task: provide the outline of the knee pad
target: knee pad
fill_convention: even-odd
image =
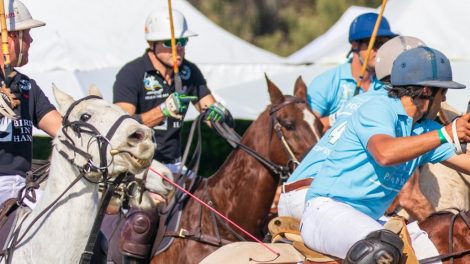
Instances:
[[[400,237],[396,234],[388,230],[381,230],[375,231],[366,236],[366,238],[355,243],[349,250],[344,260],[343,264],[369,264],[373,263],[386,264],[399,264],[401,260],[403,248],[404,244]]]
[[[155,236],[156,231],[158,224],[158,217],[156,213],[153,213],[141,211],[130,211],[120,235],[119,248],[121,254],[137,258],[145,259],[149,256]]]

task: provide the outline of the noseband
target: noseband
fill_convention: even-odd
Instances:
[[[112,161],[108,165],[106,151],[112,137],[115,133],[117,129],[124,120],[131,117],[127,115],[120,116],[111,127],[105,137],[92,125],[81,120],[73,121],[69,121],[69,116],[74,107],[83,101],[91,99],[102,99],[101,97],[91,95],[76,101],[71,104],[63,118],[62,125],[62,131],[67,140],[59,140],[65,145],[74,151],[74,157],[69,157],[63,150],[57,150],[71,163],[78,167],[80,174],[60,195],[36,216],[26,228],[23,234],[19,236],[21,225],[18,226],[12,235],[13,236],[9,247],[1,252],[0,255],[6,256],[8,264],[11,260],[11,256],[16,247],[26,236],[34,224],[50,210],[72,187],[76,183],[83,177],[89,182],[96,183],[87,178],[86,173],[93,171],[100,172],[105,183],[105,193],[102,198],[100,207],[95,219],[85,250],[81,257],[80,263],[90,263],[93,249],[96,242],[96,238],[104,216],[104,212],[116,187],[126,175],[125,173],[120,174],[114,182],[109,181],[108,176],[108,168]],[[81,137],[82,133],[88,134],[95,138],[99,147],[100,157],[100,166],[98,167],[92,162],[92,156],[88,153],[76,147],[74,142],[67,132],[69,126],[77,137]],[[77,153],[89,161],[83,166],[79,166],[73,162]]]
[[[293,104],[299,104],[297,103],[305,104],[305,101],[297,97],[291,96],[287,96],[285,100],[282,103],[272,106],[269,112],[269,114],[271,121],[270,126],[270,130],[274,130],[276,134],[278,139],[282,142],[282,145],[285,151],[289,158],[287,165],[288,169],[294,170],[298,166],[299,162],[288,143],[285,138],[282,131],[282,126],[278,120],[276,114],[279,110],[288,105]]]
[[[98,96],[90,95],[74,102],[71,105],[67,110],[62,122],[62,131],[67,139],[60,141],[66,146],[74,151],[74,157],[69,157],[66,153],[61,150],[58,151],[70,162],[74,165],[75,154],[79,154],[87,160],[87,164],[83,166],[78,166],[75,164],[84,175],[90,171],[101,172],[103,175],[103,180],[107,181],[108,168],[112,162],[112,159],[108,164],[106,151],[111,139],[123,121],[128,118],[132,118],[128,115],[123,115],[116,120],[107,133],[105,137],[92,125],[86,122],[80,120],[74,121],[69,121],[69,116],[74,107],[83,101],[91,99],[103,99]],[[68,133],[67,129],[69,126],[76,135],[76,136],[80,138],[82,133],[91,135],[93,139],[95,138],[99,148],[100,158],[100,165],[98,166],[92,161],[93,157],[88,153],[76,147],[75,143]],[[90,179],[85,176],[88,181],[92,182]]]

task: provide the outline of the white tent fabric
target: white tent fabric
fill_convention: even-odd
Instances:
[[[470,8],[470,1],[450,0],[445,1],[439,0],[390,0],[386,6],[384,15],[390,23],[393,31],[403,35],[414,36],[420,38],[429,46],[439,50],[448,56],[452,64],[454,80],[466,84],[468,88],[464,90],[452,90],[448,92],[447,101],[461,112],[466,111],[467,104],[470,96],[470,79],[467,75],[470,71],[470,50],[468,28],[470,24],[470,17],[467,12]],[[345,56],[350,48],[347,38],[350,24],[354,18],[360,14],[373,11],[378,12],[378,10],[354,7],[350,7],[338,21],[335,25],[330,28],[326,33],[295,53],[288,57],[290,63],[314,63],[318,66],[326,69],[344,62]]]
[[[52,101],[51,82],[78,98],[85,96],[89,84],[97,84],[106,100],[112,101],[112,87],[117,71],[127,62],[143,54],[147,44],[144,38],[144,26],[146,17],[151,10],[163,8],[167,10],[167,1],[141,0],[137,1],[119,0],[102,0],[98,1],[88,0],[73,1],[51,0],[22,0],[27,6],[34,18],[46,22],[47,26],[31,30],[34,41],[30,49],[29,63],[19,70],[35,79]],[[298,67],[285,64],[285,59],[255,46],[231,34],[213,23],[185,0],[172,0],[173,8],[182,11],[188,21],[189,28],[200,36],[191,38],[186,50],[187,58],[199,66],[207,79],[209,87],[217,95],[217,90],[229,86],[235,87],[239,84],[262,77],[264,73],[273,74],[294,70]],[[240,97],[224,99],[227,101],[240,102]],[[194,110],[189,114],[190,118],[195,116]],[[241,117],[235,112],[234,117]]]
[[[390,0],[385,10],[385,15],[391,24],[392,30],[403,35],[418,36],[430,46],[444,52],[451,60],[454,80],[466,84],[469,88],[461,90],[452,90],[447,93],[447,102],[460,111],[465,112],[470,98],[470,45],[468,45],[468,30],[466,30],[470,25],[470,18],[467,14],[470,7],[470,1],[450,0],[446,1],[438,0]],[[352,6],[342,16],[326,33],[319,37],[303,48],[288,57],[289,62],[295,64],[313,64],[284,74],[270,75],[270,79],[279,86],[284,93],[292,94],[295,79],[301,75],[308,85],[315,76],[345,61],[345,57],[350,48],[348,41],[348,33],[350,24],[355,17],[365,12],[378,12],[378,9],[359,7]],[[263,77],[257,80],[251,81],[237,87],[229,87],[217,91],[222,98],[238,97],[243,98],[244,104],[227,105],[233,112],[242,112],[246,118],[253,119],[262,111],[269,102],[266,83]]]
[[[375,9],[365,7],[353,6],[346,10],[340,18],[328,31],[288,57],[287,59],[290,63],[297,64],[321,63],[322,64],[338,64],[338,62],[344,61],[345,57],[348,52],[350,47],[347,45],[348,41],[348,33],[351,22],[360,14],[370,12],[375,12]],[[339,58],[335,58],[332,62],[330,56],[325,56],[333,54],[336,56],[339,55]],[[330,59],[330,61],[324,61],[321,59]]]

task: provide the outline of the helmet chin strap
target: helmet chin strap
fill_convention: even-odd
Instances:
[[[23,40],[23,31],[21,30],[19,31],[18,32],[19,48],[19,54],[17,59],[16,66],[20,67],[22,62],[23,52],[23,44],[22,46]]]
[[[421,99],[425,99],[429,100],[429,103],[426,112],[424,112],[422,116],[418,121],[419,122],[427,118],[429,114],[433,104],[435,97],[437,93],[440,89],[436,88],[434,88],[431,95],[429,96],[424,96],[424,95],[417,97]]]
[[[173,66],[169,64],[162,61],[157,55],[155,51],[156,50],[155,45],[156,47],[156,42],[154,42],[152,46],[152,51],[156,59],[166,68],[170,70],[173,70]]]

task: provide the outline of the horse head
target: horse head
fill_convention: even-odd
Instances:
[[[266,78],[271,104],[268,108],[269,114],[271,121],[271,140],[274,140],[272,147],[274,149],[282,149],[285,151],[271,151],[270,156],[270,160],[279,164],[285,164],[286,160],[297,162],[303,157],[304,153],[312,147],[320,138],[322,129],[322,124],[314,114],[307,103],[306,92],[307,88],[304,82],[300,76],[296,80],[294,88],[294,96],[283,95],[279,88],[266,76]]]
[[[90,87],[88,96],[80,100],[76,101],[69,95],[53,86],[54,95],[59,106],[59,111],[63,117],[63,126],[54,140],[54,147],[78,168],[85,171],[88,177],[94,178],[99,177],[103,171],[107,170],[108,175],[114,176],[127,171],[136,174],[141,172],[149,166],[154,154],[155,144],[152,139],[152,130],[131,118],[120,108],[103,100],[100,93],[96,87]]]

